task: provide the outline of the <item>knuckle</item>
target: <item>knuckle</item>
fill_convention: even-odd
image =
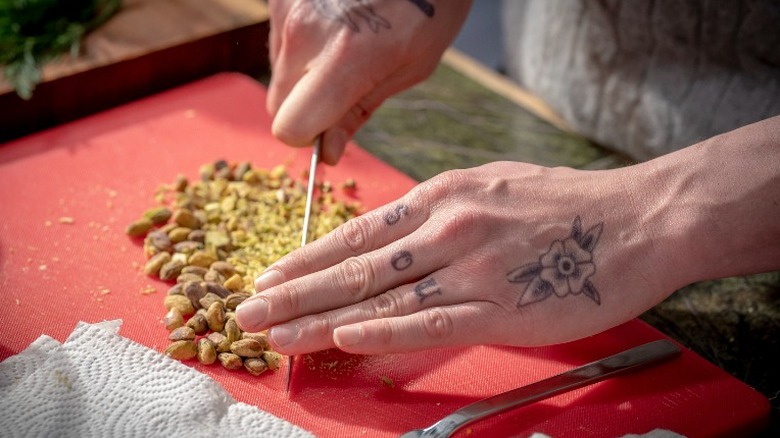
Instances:
[[[389,292],[377,296],[373,299],[372,306],[373,311],[378,318],[383,318],[401,315],[402,304],[398,296],[392,291],[387,291]]]
[[[457,211],[447,216],[437,223],[435,230],[426,237],[426,245],[430,247],[439,247],[450,244],[456,239],[459,241],[467,240],[472,241],[476,233],[480,233],[484,231],[483,227],[478,226],[478,219],[479,213],[475,211],[466,210],[462,211]]]
[[[274,295],[275,301],[280,307],[282,311],[291,314],[298,314],[302,309],[302,302],[301,289],[297,286],[295,282],[289,282],[282,285],[278,286],[277,292]]]
[[[376,332],[375,340],[382,345],[392,345],[396,336],[395,335],[396,330],[393,324],[388,319],[379,320],[378,330]]]
[[[442,309],[429,309],[423,312],[423,328],[428,336],[433,339],[442,339],[447,338],[453,334],[454,326],[450,315]]]
[[[373,271],[367,259],[363,257],[351,257],[338,265],[335,274],[335,287],[347,293],[351,299],[355,302],[363,301],[368,294],[373,283],[374,276]]]
[[[314,316],[303,319],[300,324],[305,332],[305,337],[316,339],[323,339],[331,337],[334,327],[330,318],[319,316]]]
[[[366,222],[362,217],[358,217],[349,220],[337,229],[337,235],[343,245],[350,250],[352,254],[360,254],[366,251],[369,246],[368,229]]]
[[[420,199],[426,199],[439,204],[446,202],[451,199],[452,195],[460,189],[464,184],[465,176],[463,170],[451,170],[442,173],[417,186],[412,193],[415,198]]]

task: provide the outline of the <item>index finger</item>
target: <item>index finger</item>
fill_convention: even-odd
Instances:
[[[420,203],[407,196],[396,202],[379,208],[358,217],[351,219],[327,235],[292,252],[267,268],[264,273],[255,280],[254,287],[258,292],[302,276],[328,268],[352,256],[360,255],[382,247],[409,234],[421,226],[429,216],[419,207]]]

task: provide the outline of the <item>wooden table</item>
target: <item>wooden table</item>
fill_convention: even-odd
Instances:
[[[81,55],[76,58],[66,55],[42,68],[42,81],[29,101],[22,100],[4,79],[0,79],[0,142],[71,120],[190,81],[222,71],[239,71],[255,77],[268,70],[267,53],[268,15],[265,3],[259,0],[124,0],[122,9],[104,25],[88,35],[83,42]]]

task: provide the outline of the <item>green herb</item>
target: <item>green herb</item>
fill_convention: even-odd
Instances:
[[[82,37],[108,20],[120,8],[121,0],[0,0],[0,63],[3,67],[3,73],[21,98],[29,100],[35,87],[41,80],[41,68],[43,64],[66,52],[70,52],[71,56],[77,56],[80,50],[80,44]]]

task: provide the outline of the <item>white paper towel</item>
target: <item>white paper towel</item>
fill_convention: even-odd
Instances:
[[[178,436],[195,437],[312,437],[310,433],[253,406],[237,402],[213,379],[157,352],[118,335],[121,320],[92,325],[80,322],[63,345],[44,334],[22,352],[0,363],[0,436],[125,437]]]

